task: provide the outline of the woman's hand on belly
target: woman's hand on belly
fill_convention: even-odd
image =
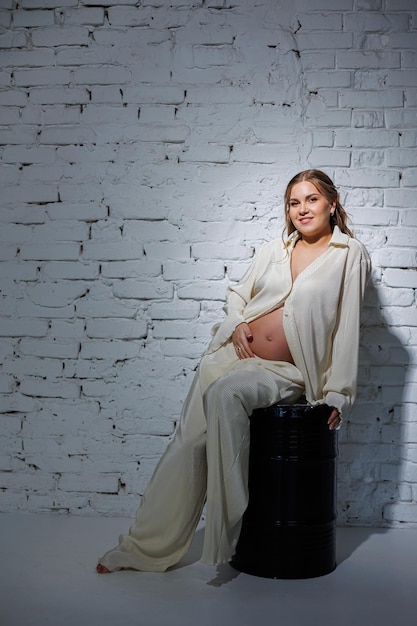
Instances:
[[[232,341],[237,355],[239,359],[251,358],[255,356],[252,350],[250,345],[253,341],[253,337],[249,325],[244,322],[238,325],[235,329],[232,335]]]

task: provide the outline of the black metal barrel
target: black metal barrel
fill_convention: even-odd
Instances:
[[[278,405],[254,411],[250,420],[249,503],[243,518],[241,533],[231,565],[237,570],[254,575],[272,578],[307,578],[321,576],[333,571],[336,566],[336,490],[337,432],[329,430],[327,422],[331,409],[328,405],[311,406],[310,405]]]

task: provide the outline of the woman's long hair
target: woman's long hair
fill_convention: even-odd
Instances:
[[[353,232],[347,227],[348,216],[345,210],[340,203],[339,194],[333,182],[327,174],[320,170],[316,169],[309,169],[299,173],[292,178],[288,184],[284,195],[285,207],[286,229],[288,235],[297,230],[291,221],[289,213],[291,190],[294,185],[300,182],[306,181],[311,182],[326,199],[331,203],[335,203],[335,210],[330,219],[331,231],[336,224],[342,232],[349,235],[350,237],[354,237]]]

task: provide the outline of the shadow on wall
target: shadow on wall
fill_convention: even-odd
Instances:
[[[396,505],[401,500],[400,487],[403,477],[404,448],[403,421],[402,416],[409,354],[397,337],[388,328],[388,324],[383,315],[383,310],[376,287],[370,283],[366,291],[362,320],[361,349],[357,400],[344,428],[339,433],[338,496],[339,525],[390,527],[401,521]]]

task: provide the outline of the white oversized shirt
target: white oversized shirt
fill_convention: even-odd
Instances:
[[[360,312],[366,281],[370,267],[369,255],[362,243],[342,233],[336,225],[325,252],[304,269],[293,282],[290,265],[292,251],[299,235],[295,231],[286,241],[275,239],[260,249],[248,270],[238,284],[229,287],[227,299],[224,309],[227,315],[224,321],[213,329],[214,337],[206,353],[213,353],[230,340],[235,327],[242,322],[250,322],[284,305],[283,325],[287,341],[296,366],[301,372],[305,383],[307,403],[314,404],[327,403],[346,415],[355,399],[359,348]]]

